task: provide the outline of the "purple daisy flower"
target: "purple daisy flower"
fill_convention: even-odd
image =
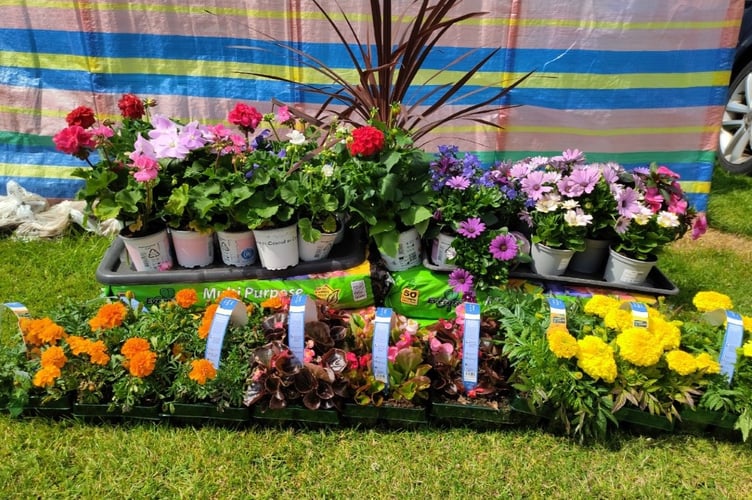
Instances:
[[[513,260],[518,255],[518,244],[516,238],[510,234],[500,234],[492,240],[489,246],[489,250],[492,256],[498,260],[507,261]]]
[[[470,180],[463,176],[453,176],[447,181],[446,185],[453,189],[459,190],[463,190],[467,189],[470,185]]]
[[[451,272],[448,279],[448,284],[452,287],[455,292],[463,294],[470,293],[472,290],[474,280],[472,274],[466,270],[459,267]]]
[[[477,237],[486,229],[486,225],[482,221],[480,218],[470,218],[465,221],[461,222],[457,230],[458,233],[466,238],[473,239]]]
[[[620,216],[628,218],[631,218],[640,211],[639,196],[638,192],[631,188],[626,188],[617,194],[617,209]]]

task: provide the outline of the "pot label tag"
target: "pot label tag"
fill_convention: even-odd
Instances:
[[[205,354],[205,358],[213,363],[213,364],[219,370],[222,347],[228,324],[242,325],[248,322],[247,313],[244,304],[237,299],[229,298],[223,298],[219,303],[211,324],[207,340]]]
[[[550,324],[561,324],[566,325],[567,321],[566,314],[566,307],[564,301],[558,298],[550,297],[548,301],[550,308]]]
[[[296,294],[291,297],[289,309],[288,326],[288,346],[296,358],[302,363],[305,358],[304,354],[305,346],[305,324],[309,322],[317,320],[317,314],[314,302],[305,294]]]
[[[376,314],[374,322],[374,330],[372,344],[372,368],[375,379],[381,381],[388,387],[388,353],[390,337],[394,322],[394,316],[391,308],[381,307],[376,309]]]
[[[630,302],[622,304],[621,309],[630,310],[632,315],[632,326],[640,328],[648,328],[648,313],[647,306],[643,303],[635,301]]]
[[[742,317],[737,313],[726,309],[726,321],[727,325],[719,358],[719,363],[721,366],[721,373],[728,376],[729,381],[733,379],[735,365],[737,360],[737,350],[742,346],[744,329]]]
[[[464,308],[464,328],[463,339],[462,370],[463,384],[467,392],[477,387],[478,375],[479,342],[480,330],[480,306],[476,303],[465,303]]]
[[[23,332],[20,331],[20,319],[26,317],[30,317],[29,312],[25,305],[19,302],[9,302],[7,303],[3,303],[2,305],[8,308],[15,315],[18,320],[19,330],[20,335],[21,333],[21,341],[25,344],[25,340],[23,337]],[[0,316],[0,327],[2,327],[2,316]]]

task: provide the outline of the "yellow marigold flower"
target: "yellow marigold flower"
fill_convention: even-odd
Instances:
[[[676,349],[666,353],[665,357],[669,368],[680,375],[685,376],[695,372],[698,368],[697,360],[688,352]]]
[[[110,357],[107,353],[107,347],[103,341],[100,340],[95,342],[91,342],[88,352],[90,356],[90,361],[94,364],[105,366],[109,361]]]
[[[88,321],[92,331],[100,330],[106,330],[121,326],[127,316],[128,310],[127,306],[121,301],[105,304],[98,309],[98,311],[95,317]]]
[[[217,371],[212,362],[206,359],[198,359],[191,362],[192,368],[188,376],[200,385],[204,385],[207,381],[215,378],[217,374]]]
[[[681,339],[681,331],[679,327],[676,323],[666,321],[665,319],[657,317],[649,321],[648,329],[654,336],[655,342],[659,344],[661,349],[665,351],[676,349],[679,347]]]
[[[730,297],[721,293],[713,291],[701,291],[696,294],[692,301],[698,311],[703,312],[713,311],[719,309],[733,309],[733,303]]]
[[[625,330],[616,337],[616,343],[619,348],[619,355],[625,360],[637,366],[641,366],[645,367],[655,365],[660,359],[663,352],[662,346],[647,329],[638,327],[633,327]]]
[[[39,387],[49,387],[53,386],[56,380],[61,374],[61,369],[53,365],[48,366],[43,366],[34,376],[32,382],[34,386]]]
[[[61,347],[57,346],[51,346],[41,353],[41,363],[42,367],[53,366],[57,367],[58,369],[62,369],[67,361],[64,351]]]
[[[153,351],[147,350],[145,351],[140,351],[136,353],[129,359],[128,366],[129,373],[134,376],[141,378],[149,376],[153,372],[155,368],[157,355]]]
[[[617,369],[612,348],[598,337],[592,336],[587,336],[582,339],[578,340],[579,351],[577,356],[578,360],[578,367],[595,380],[602,379],[608,383],[612,383],[615,379],[617,375]]]
[[[589,314],[595,315],[599,317],[604,318],[609,311],[619,308],[621,303],[619,300],[609,296],[596,294],[591,297],[584,306],[584,311]]]
[[[88,353],[91,342],[90,340],[80,336],[71,335],[66,338],[66,342],[70,348],[71,352],[74,356],[78,356],[84,353]]]
[[[189,308],[197,303],[198,297],[197,292],[193,289],[182,289],[176,293],[175,300],[177,304],[181,307],[185,309]]]
[[[752,333],[752,317],[746,316],[742,316],[743,328],[743,329],[749,333]]]
[[[557,323],[552,323],[547,330],[547,336],[549,348],[554,354],[556,357],[569,359],[576,355],[577,355],[578,349],[577,341],[568,331],[565,325]]]
[[[218,304],[210,304],[206,309],[198,329],[198,337],[205,340],[208,336],[213,319],[217,309],[218,309]]]
[[[605,326],[613,330],[620,331],[629,328],[633,326],[633,320],[631,311],[622,309],[613,309],[608,311],[604,319]]]
[[[701,353],[695,357],[695,360],[698,370],[702,371],[708,374],[716,374],[720,373],[720,365],[717,360],[716,360],[707,353]]]
[[[749,340],[743,345],[742,350],[744,356],[748,357],[752,357],[752,340]]]
[[[150,344],[148,340],[143,338],[138,337],[134,337],[126,340],[121,349],[121,353],[128,359],[132,359],[136,355],[141,352],[144,352],[150,350]]]

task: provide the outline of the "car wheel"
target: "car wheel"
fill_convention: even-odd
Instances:
[[[750,62],[738,73],[731,83],[723,116],[717,151],[719,165],[729,172],[744,174],[752,173],[752,62]]]

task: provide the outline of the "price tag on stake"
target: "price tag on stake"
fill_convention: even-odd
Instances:
[[[305,323],[317,320],[317,314],[314,302],[306,294],[296,294],[291,297],[289,310],[288,327],[288,346],[295,357],[302,363],[304,359],[305,345]]]
[[[247,313],[244,304],[236,299],[230,298],[224,298],[219,303],[211,324],[207,340],[205,354],[205,358],[213,363],[214,367],[218,369],[220,364],[221,353],[224,339],[228,325],[231,323],[235,325],[243,325],[247,323]]]
[[[463,383],[466,391],[470,391],[477,386],[478,376],[479,352],[480,318],[480,306],[476,303],[465,303],[463,343],[462,369]]]
[[[549,297],[548,301],[550,308],[550,324],[562,324],[566,325],[567,321],[566,312],[566,307],[564,302],[560,299],[553,297]]]
[[[621,309],[626,310],[630,310],[632,315],[632,327],[648,328],[649,320],[647,306],[643,303],[635,301],[632,301],[628,303],[622,304]]]
[[[722,373],[728,376],[730,382],[733,378],[737,356],[737,350],[742,346],[744,330],[742,318],[737,312],[726,310],[726,329],[719,359]]]
[[[390,336],[394,321],[393,310],[390,308],[381,307],[376,309],[376,315],[374,323],[374,331],[372,343],[372,368],[375,378],[388,386],[389,381],[388,374],[388,353]]]

